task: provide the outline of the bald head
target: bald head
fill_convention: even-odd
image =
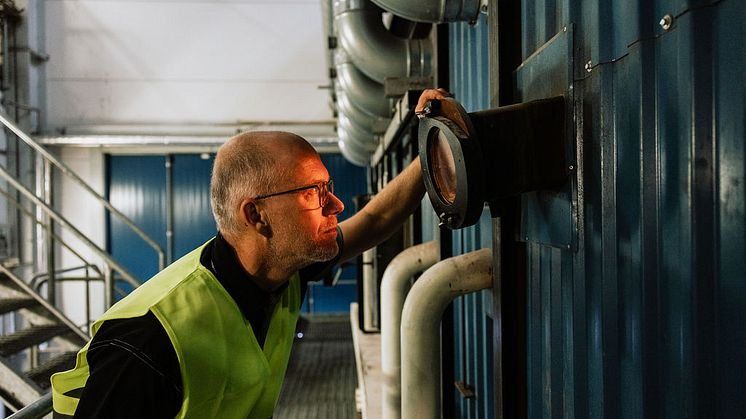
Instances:
[[[224,233],[236,233],[240,228],[234,217],[243,199],[273,192],[273,188],[290,175],[295,163],[302,157],[310,154],[317,155],[315,149],[303,138],[292,133],[273,131],[259,131],[242,133],[230,139],[218,150],[213,169],[211,183],[211,201],[214,218],[220,231]]]

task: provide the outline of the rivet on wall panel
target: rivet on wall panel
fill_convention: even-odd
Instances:
[[[673,16],[670,14],[666,14],[660,21],[659,23],[662,28],[667,31],[671,28],[674,20]]]

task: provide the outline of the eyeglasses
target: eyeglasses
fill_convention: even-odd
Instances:
[[[254,197],[255,200],[259,200],[285,194],[294,193],[314,189],[316,189],[318,193],[318,199],[319,207],[324,208],[328,203],[329,199],[329,195],[334,193],[333,181],[331,179],[328,181],[323,181],[310,185],[285,191],[262,195]]]

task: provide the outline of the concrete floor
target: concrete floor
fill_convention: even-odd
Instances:
[[[302,318],[299,324],[299,331],[303,333],[303,338],[296,338],[283,388],[273,419],[352,419],[356,418],[355,407],[356,369],[349,314],[338,316],[320,315]]]

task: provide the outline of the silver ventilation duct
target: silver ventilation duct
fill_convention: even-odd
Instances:
[[[442,23],[456,21],[463,21],[472,22],[476,20],[480,11],[481,0],[420,0],[416,1],[406,0],[371,0],[377,5],[389,12],[406,19],[417,22]]]
[[[397,77],[430,76],[432,72],[432,46],[429,39],[405,39],[396,37],[385,28],[382,21],[382,10],[368,0],[334,0],[334,6],[335,24],[339,43],[349,55],[359,70],[377,82],[382,84],[385,77]]]
[[[349,161],[359,166],[368,166],[370,163],[370,157],[373,153],[374,147],[367,146],[356,139],[348,132],[348,127],[342,124],[340,124],[337,128],[340,140],[338,144],[341,154]]]
[[[364,167],[370,165],[370,153],[362,152],[355,148],[350,146],[350,144],[340,139],[338,146],[340,152],[344,158],[355,165]]]
[[[373,80],[364,74],[356,67],[347,53],[344,49],[338,48],[334,56],[337,79],[337,83],[347,95],[350,101],[369,113],[382,117],[388,118],[391,113],[391,108],[388,100],[385,96],[383,85]]]
[[[337,103],[336,101],[338,113],[346,115],[356,125],[361,128],[372,133],[376,134],[384,132],[390,121],[390,118],[384,118],[374,115],[373,115],[362,109],[350,101],[345,92],[338,88],[336,91]]]
[[[349,139],[366,149],[375,150],[378,144],[378,140],[376,136],[369,131],[364,130],[357,126],[345,115],[340,113],[338,116],[338,128],[343,128],[345,132],[351,135]]]

